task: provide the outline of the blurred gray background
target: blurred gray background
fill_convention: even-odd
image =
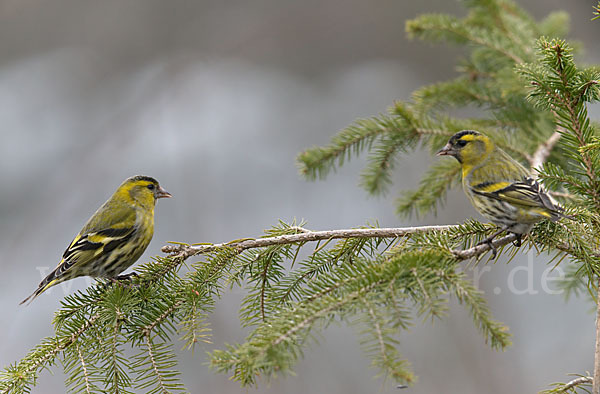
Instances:
[[[44,336],[53,335],[51,320],[64,294],[88,285],[83,277],[46,293],[26,308],[17,303],[34,290],[45,271],[55,266],[66,246],[87,219],[126,177],[137,174],[154,175],[175,198],[158,202],[155,237],[141,261],[157,254],[166,241],[217,242],[256,236],[279,220],[306,219],[311,230],[355,227],[378,220],[381,226],[456,223],[475,214],[460,191],[455,191],[437,217],[408,221],[394,217],[393,201],[400,190],[415,187],[426,166],[438,159],[422,153],[402,160],[390,195],[371,199],[356,185],[364,160],[357,159],[324,182],[307,183],[298,176],[294,156],[309,146],[326,144],[335,133],[357,118],[381,113],[395,100],[406,100],[416,87],[452,77],[458,53],[454,48],[407,41],[404,32],[404,21],[426,11],[465,14],[458,2],[444,0],[410,1],[371,0],[243,1],[194,1],[134,0],[84,1],[0,0],[0,249],[2,273],[0,277],[0,367],[19,359]],[[411,332],[401,334],[400,352],[411,361],[420,381],[405,393],[532,393],[552,382],[570,380],[565,374],[593,369],[594,319],[590,302],[547,294],[540,284],[549,257],[522,254],[508,265],[499,262],[481,275],[479,282],[497,319],[509,324],[515,344],[505,352],[490,351],[462,308],[454,304],[444,321],[417,321]],[[185,385],[194,393],[398,393],[391,381],[378,380],[359,347],[353,328],[333,326],[308,350],[295,375],[259,385],[259,389],[244,390],[226,376],[208,371],[204,351],[182,352],[179,359]],[[522,6],[539,18],[556,9],[566,9],[572,16],[571,37],[583,41],[587,50],[580,59],[588,63],[600,63],[599,22],[590,22],[595,1],[521,0]],[[236,315],[242,294],[235,290],[220,301],[211,320],[215,338],[207,350],[244,339]],[[53,367],[54,374],[43,372],[34,393],[64,393],[61,367]]]

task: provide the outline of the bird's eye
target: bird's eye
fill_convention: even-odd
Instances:
[[[456,144],[460,147],[464,147],[469,142],[465,140],[458,140]]]
[[[149,190],[153,190],[155,189],[155,185],[154,184],[151,184],[147,185],[147,187]]]

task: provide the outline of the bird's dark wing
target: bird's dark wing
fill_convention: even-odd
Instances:
[[[528,177],[521,181],[509,182],[481,183],[470,188],[474,193],[525,208],[540,208],[539,213],[550,218],[556,216],[565,216],[560,213],[564,210],[552,201],[552,200],[536,180]]]

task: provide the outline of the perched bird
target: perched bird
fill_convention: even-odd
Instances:
[[[456,157],[462,168],[462,185],[465,193],[476,210],[500,227],[499,231],[484,240],[480,244],[487,243],[493,251],[492,259],[497,253],[492,241],[495,237],[506,230],[517,235],[516,245],[521,246],[521,236],[528,233],[534,224],[544,219],[555,221],[563,217],[571,218],[562,213],[563,209],[554,202],[535,179],[530,177],[530,172],[506,153],[495,145],[490,138],[476,131],[464,130],[453,135],[448,142],[437,154]]]
[[[21,304],[34,299],[50,287],[65,281],[81,276],[88,276],[112,279],[121,279],[118,275],[136,262],[143,253],[152,239],[154,228],[154,209],[157,199],[171,196],[155,179],[147,176],[135,176],[125,180],[111,197],[97,210],[70,244],[64,253],[62,259],[56,268],[42,280],[38,287],[31,295],[21,302]]]

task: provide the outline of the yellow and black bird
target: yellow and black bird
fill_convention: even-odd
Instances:
[[[108,200],[97,210],[70,244],[64,253],[62,259],[56,268],[42,280],[37,289],[20,304],[31,301],[50,287],[65,281],[82,276],[88,276],[112,279],[119,279],[118,275],[137,261],[149,244],[153,236],[154,226],[154,209],[157,199],[171,196],[154,178],[146,176],[135,176],[125,180]]]
[[[455,157],[461,165],[463,189],[475,209],[484,216],[500,227],[499,231],[493,234],[480,243],[489,243],[495,257],[496,251],[491,241],[502,232],[508,231],[517,235],[517,246],[520,246],[521,236],[528,233],[534,224],[544,219],[555,221],[563,217],[572,218],[562,213],[564,209],[553,201],[537,181],[530,176],[530,172],[501,149],[494,144],[490,138],[476,131],[464,130],[453,135],[445,146],[437,154]]]

